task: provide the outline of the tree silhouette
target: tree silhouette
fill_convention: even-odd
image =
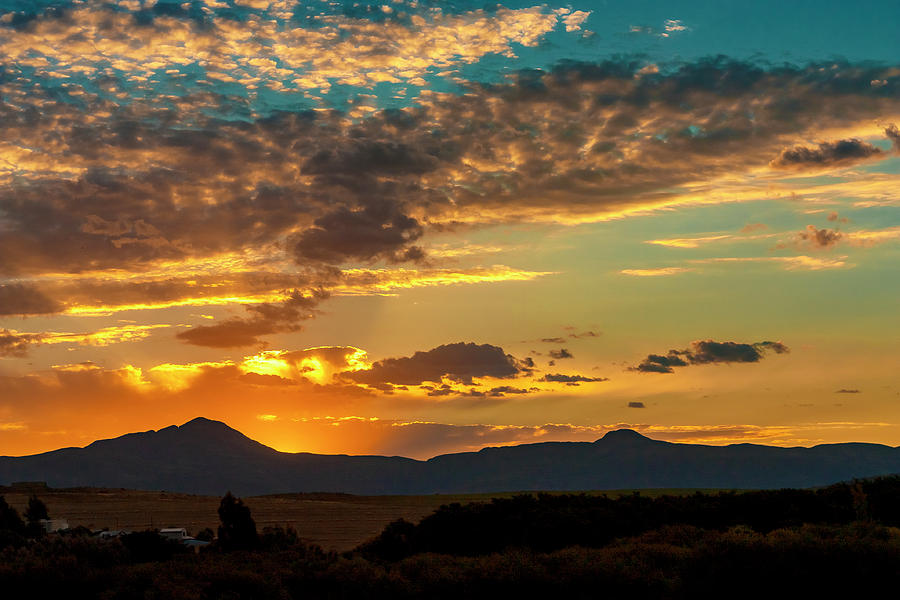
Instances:
[[[235,498],[229,490],[222,499],[218,511],[221,523],[218,529],[218,544],[224,551],[251,549],[258,545],[258,536],[255,523],[251,516],[249,508],[244,504],[240,498]]]
[[[27,534],[31,537],[40,537],[45,532],[40,520],[46,520],[50,518],[46,504],[33,494],[29,499],[27,507],[24,515],[27,522]]]
[[[0,496],[0,530],[8,530],[17,533],[22,533],[24,530],[24,523],[16,510],[8,504],[3,496]]]
[[[25,525],[17,511],[7,503],[4,497],[0,495],[0,550],[8,546],[18,546],[25,542],[22,536],[25,532]]]

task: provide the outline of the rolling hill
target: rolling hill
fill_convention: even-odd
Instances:
[[[342,492],[358,494],[413,494],[493,492],[517,490],[584,490],[642,488],[769,488],[817,486],[855,478],[900,473],[900,449],[876,444],[848,443],[789,448],[744,444],[717,446],[673,443],[653,440],[627,429],[613,431],[594,442],[548,442],[444,455],[423,461],[400,457],[331,455],[281,453],[247,437],[223,423],[199,417],[185,424],[95,442],[83,448],[67,448],[32,456],[0,458],[0,485],[20,481],[46,481],[51,487],[114,487],[218,495],[230,490],[240,496],[292,492]]]

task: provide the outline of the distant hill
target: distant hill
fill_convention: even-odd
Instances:
[[[745,444],[710,446],[656,441],[626,429],[610,432],[595,442],[553,442],[484,449],[480,451],[445,455],[422,461],[399,457],[296,454],[279,452],[247,437],[223,423],[200,417],[182,425],[97,441],[83,448],[68,448],[26,457],[0,457],[0,485],[23,481],[45,481],[52,487],[99,486],[218,495],[230,490],[241,496],[293,492],[342,492],[358,494],[412,494],[493,492],[517,490],[586,490],[644,488],[754,488],[809,487],[862,477],[900,473],[900,449],[877,444],[849,443],[790,448]]]

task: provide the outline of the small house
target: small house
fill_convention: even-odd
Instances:
[[[159,530],[159,535],[167,539],[179,541],[183,541],[189,537],[185,528],[163,528]]]
[[[69,529],[69,525],[66,519],[41,519],[40,523],[45,533],[53,533]]]

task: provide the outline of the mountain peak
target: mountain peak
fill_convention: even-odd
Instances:
[[[235,444],[239,446],[246,446],[268,448],[253,440],[224,422],[201,417],[197,417],[179,426],[171,426],[160,430],[156,433],[162,433],[182,439],[206,440],[208,442]]]
[[[178,427],[180,429],[186,429],[190,430],[195,429],[203,429],[207,430],[212,429],[233,429],[226,424],[226,423],[202,417],[197,417],[189,421]]]
[[[608,432],[598,441],[620,443],[654,441],[631,429],[623,429],[613,430]]]

